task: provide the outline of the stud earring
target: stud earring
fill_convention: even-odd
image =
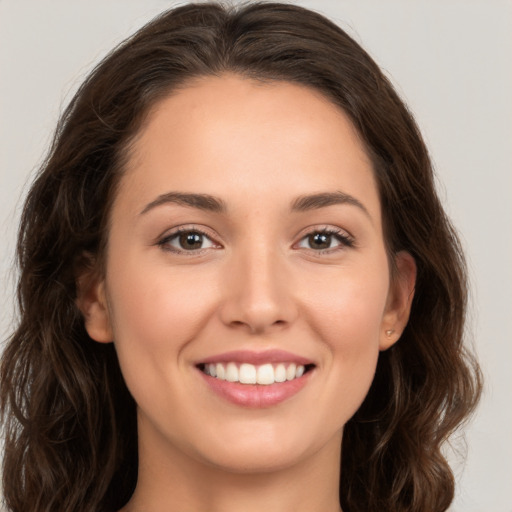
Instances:
[[[395,329],[389,329],[391,330],[386,330],[385,332],[386,336],[390,337],[395,331],[393,330]]]

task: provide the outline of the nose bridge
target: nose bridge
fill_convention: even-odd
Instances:
[[[287,277],[286,267],[283,256],[272,243],[263,239],[254,239],[242,249],[233,252],[233,257],[228,269],[229,275],[227,282],[228,287],[224,309],[224,322],[232,325],[239,326],[243,325],[253,333],[262,332],[274,326],[283,325],[291,322],[294,317],[293,295],[290,281]]]

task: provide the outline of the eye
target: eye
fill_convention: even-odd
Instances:
[[[167,236],[157,244],[168,250],[175,252],[188,252],[199,251],[205,249],[219,247],[207,234],[195,229],[181,229]]]
[[[344,247],[352,247],[354,244],[353,238],[340,230],[325,229],[323,230],[313,231],[302,238],[297,245],[299,248],[303,248],[321,252]]]

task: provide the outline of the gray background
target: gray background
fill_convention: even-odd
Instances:
[[[318,10],[337,22],[363,44],[386,71],[415,114],[429,146],[437,169],[439,190],[448,211],[461,233],[468,254],[472,283],[472,336],[486,376],[484,399],[473,422],[467,429],[468,456],[465,463],[457,453],[464,447],[461,438],[455,439],[449,454],[458,481],[457,496],[450,512],[512,512],[512,370],[512,127],[512,2],[503,0],[304,0],[296,3]],[[32,174],[43,157],[59,114],[86,73],[114,45],[159,12],[179,2],[156,0],[0,0],[0,334],[4,337],[12,325],[14,272],[12,268],[15,232],[22,201]]]

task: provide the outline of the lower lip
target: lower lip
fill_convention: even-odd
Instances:
[[[290,398],[299,392],[308,383],[312,371],[307,372],[302,377],[280,383],[275,383],[270,385],[242,384],[238,382],[230,382],[212,377],[198,370],[201,374],[208,386],[217,394],[228,401],[239,406],[251,408],[265,408],[274,406]]]

